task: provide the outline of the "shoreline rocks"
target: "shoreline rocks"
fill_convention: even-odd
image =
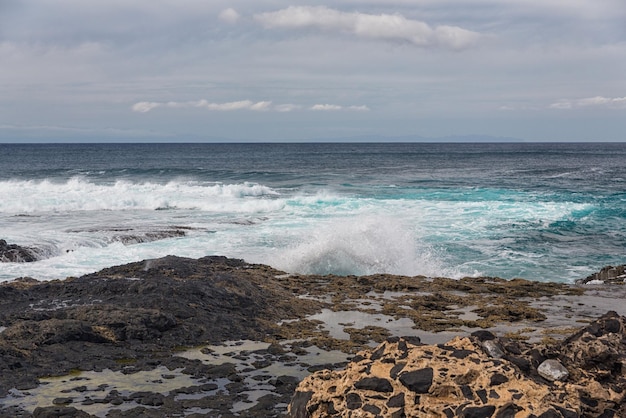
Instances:
[[[605,360],[622,361],[614,354],[621,346],[606,336],[623,332],[623,320],[610,317],[574,338],[579,327],[613,308],[625,316],[623,286],[590,287],[484,277],[457,279],[395,276],[391,275],[353,276],[290,275],[263,265],[223,257],[185,258],[169,256],[104,269],[81,277],[44,282],[27,277],[0,284],[0,404],[10,401],[11,406],[0,405],[0,417],[30,417],[35,415],[55,414],[61,409],[71,417],[99,406],[99,417],[193,415],[197,410],[213,416],[284,417],[297,384],[311,372],[332,373],[344,368],[350,358],[358,364],[361,350],[405,336],[394,344],[421,347],[424,340],[435,347],[456,335],[471,342],[450,350],[451,343],[442,344],[441,350],[457,362],[488,351],[490,361],[509,362],[532,379],[547,382],[536,370],[543,361],[556,360],[566,368],[570,376],[553,380],[552,385],[563,385],[582,378],[594,367],[609,377],[614,369],[604,367]],[[416,401],[394,392],[397,384],[411,389],[425,401],[436,385],[440,370],[428,365],[413,369],[385,362],[390,376],[362,375],[353,389],[390,397],[384,408],[398,409]],[[345,401],[353,410],[375,415],[378,407],[357,393]],[[120,389],[112,381],[150,375],[150,387]],[[37,399],[38,390],[67,381],[50,399]],[[496,373],[488,379],[491,385],[504,387],[511,378],[505,373]],[[577,345],[582,340],[596,344],[597,359]],[[531,340],[541,340],[545,351],[529,351]],[[554,348],[560,340],[564,352],[576,353],[576,358],[564,356]],[[467,414],[489,413],[482,403]],[[578,362],[587,366],[582,372],[569,366]],[[292,399],[305,403],[306,393]],[[484,393],[477,389],[473,396],[481,400]]]
[[[597,284],[626,284],[626,265],[621,265],[617,266],[607,266],[603,268],[598,272],[594,273],[583,279],[577,280],[576,283],[582,285],[586,284],[590,285]]]
[[[626,318],[610,312],[554,346],[527,344],[503,338],[493,338],[505,354],[500,358],[493,357],[481,344],[481,334],[463,338],[457,337],[445,344],[425,345],[399,338],[391,338],[374,349],[358,353],[343,371],[318,371],[299,384],[289,408],[291,418],[338,417],[358,416],[363,417],[407,417],[418,416],[467,417],[576,417],[580,416],[613,417],[626,416]]]
[[[0,239],[0,262],[32,262],[37,261],[38,257],[36,251],[32,248],[20,246],[16,244],[8,244],[6,240]]]

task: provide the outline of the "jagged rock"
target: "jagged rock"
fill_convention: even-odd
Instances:
[[[618,266],[607,266],[603,268],[598,272],[590,275],[585,278],[576,281],[577,284],[622,284],[626,283],[626,265],[620,265]]]
[[[427,416],[499,418],[530,417],[626,416],[626,318],[610,312],[554,346],[537,345],[494,338],[481,341],[478,336],[455,338],[444,345],[413,345],[401,339],[391,339],[372,350],[359,352],[345,369],[340,371],[320,371],[304,379],[297,388],[295,397],[290,409],[292,417],[364,416]],[[484,348],[485,341],[493,341],[502,351],[501,359],[489,355]],[[382,379],[391,386],[391,390],[374,391],[371,386],[359,384],[365,380],[372,383]],[[547,355],[559,356],[555,358],[538,360]],[[330,415],[329,410],[340,411]],[[398,364],[402,364],[401,371],[397,370]]]
[[[0,262],[33,262],[37,260],[37,256],[36,252],[32,249],[27,247],[23,247],[15,244],[8,244],[6,240],[0,239]]]

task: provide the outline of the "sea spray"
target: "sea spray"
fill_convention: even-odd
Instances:
[[[360,215],[362,216],[334,219],[303,232],[301,237],[275,256],[274,266],[288,271],[310,274],[322,274],[365,275],[379,273],[386,273],[406,275],[439,275],[458,276],[458,271],[444,267],[431,247],[422,243],[414,227],[390,216]]]

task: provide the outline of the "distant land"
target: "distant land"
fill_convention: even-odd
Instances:
[[[348,136],[342,137],[285,139],[273,140],[260,140],[245,138],[208,137],[194,135],[184,136],[154,135],[105,136],[97,137],[72,134],[73,135],[58,135],[8,138],[0,138],[0,143],[126,143],[261,143],[382,143],[387,142],[410,143],[414,142],[425,143],[509,143],[530,142],[520,138],[472,134],[468,135],[456,135],[431,137],[416,135],[391,136],[375,135]]]

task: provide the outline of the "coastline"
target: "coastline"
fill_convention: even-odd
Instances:
[[[191,416],[217,412],[222,416],[283,416],[299,381],[316,370],[339,370],[361,350],[370,349],[394,337],[417,337],[425,344],[441,344],[457,336],[468,336],[481,329],[515,341],[546,344],[557,342],[611,310],[626,316],[626,287],[618,284],[575,285],[486,278],[454,279],[384,275],[360,276],[289,275],[270,267],[222,257],[191,259],[171,256],[108,268],[82,277],[50,282],[22,279],[0,285],[0,368],[4,377],[0,382],[1,416],[35,416],[35,411],[63,409],[71,416],[163,416],[164,412]],[[115,376],[136,376],[152,383],[136,387],[115,387]],[[63,383],[57,393],[50,388]],[[44,376],[62,376],[47,381]],[[41,387],[53,393],[42,394]]]

